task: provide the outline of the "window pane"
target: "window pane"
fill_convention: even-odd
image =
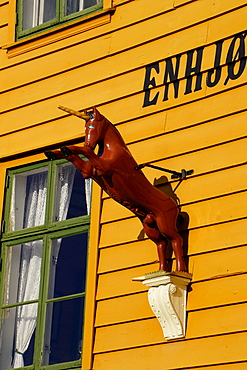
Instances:
[[[66,164],[57,166],[57,172],[56,195],[55,199],[54,222],[73,218],[89,214],[88,213],[88,209],[86,208],[90,206],[90,188],[86,185],[90,185],[87,180],[85,181],[81,174],[76,169],[71,163]]]
[[[43,0],[44,2],[44,7],[43,18],[41,23],[44,23],[48,21],[52,20],[56,18],[56,0]]]
[[[66,5],[65,10],[65,15],[69,15],[79,11],[80,7],[79,9],[80,0],[65,0]]]
[[[23,30],[27,30],[28,29],[36,26],[48,21],[52,20],[56,18],[56,0],[23,0]]]
[[[49,365],[72,361],[80,359],[81,355],[81,344],[83,320],[84,304],[84,297],[63,301],[51,303],[47,304],[46,328],[43,361],[43,365]]]
[[[82,10],[98,4],[102,1],[99,0],[65,0],[65,15],[69,15]]]
[[[9,369],[13,367],[15,368],[24,366],[31,365],[33,361],[34,341],[34,336],[37,317],[37,309],[38,305],[36,302],[35,304],[25,305],[8,309],[4,309],[2,313],[1,342],[0,369],[3,370]]]
[[[6,268],[5,273],[4,296],[4,300],[3,304],[6,305],[38,299],[39,295],[42,252],[43,243],[41,239],[36,241],[33,241],[7,248]]]
[[[40,225],[44,225],[47,189],[47,180],[48,168],[45,167],[40,169],[19,174],[14,176],[13,180],[13,184],[10,215],[9,231],[13,231]]]
[[[36,12],[34,8],[35,4],[35,0],[23,0],[23,30],[26,30],[35,26],[36,24],[37,26],[37,19],[35,22],[35,14]]]
[[[52,245],[52,252],[50,268],[49,287],[49,299],[85,292],[86,265],[87,255],[87,245],[88,233],[83,233],[59,239],[53,240]]]
[[[95,0],[84,0],[83,3],[84,3],[83,5],[83,9],[85,9],[100,3],[100,1],[98,0],[99,1]]]

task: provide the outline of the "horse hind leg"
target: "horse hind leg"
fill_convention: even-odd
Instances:
[[[175,255],[176,261],[176,270],[179,271],[187,271],[187,268],[185,263],[183,254],[183,250],[182,245],[183,247],[183,241],[181,237],[177,231],[174,231],[174,235],[172,237],[171,242],[173,250]]]
[[[157,248],[158,255],[159,261],[159,270],[168,271],[168,266],[166,258],[167,241],[164,237],[160,232],[157,227],[154,216],[152,215],[147,215],[143,222],[143,226],[146,233],[149,238],[156,244]]]
[[[158,220],[157,221],[157,225],[160,232],[164,236],[171,241],[172,248],[174,252],[176,260],[176,271],[187,271],[187,268],[184,260],[183,251],[183,240],[179,234],[175,226],[173,227],[167,225],[166,222],[161,219],[160,219]]]

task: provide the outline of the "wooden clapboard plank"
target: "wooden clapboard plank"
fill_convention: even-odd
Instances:
[[[246,242],[245,230],[247,225],[247,219],[237,221],[223,224],[214,225],[206,228],[195,229],[188,232],[188,241],[184,246],[188,250],[186,254],[188,256],[209,252],[218,251],[225,248],[231,248],[239,246],[243,246]],[[141,265],[146,265],[152,263],[156,263],[158,258],[155,244],[149,238],[144,240],[115,246],[106,248],[101,248],[98,273],[104,273],[123,269]],[[224,268],[226,274],[228,267],[228,261],[221,264],[218,263],[218,253],[215,254],[208,254],[199,258],[189,257],[189,268],[190,272],[194,271],[194,279],[196,273],[197,279],[203,279],[203,277],[198,278],[197,272],[200,267],[201,263],[210,263],[211,257],[213,261],[211,275],[223,273],[215,270]],[[205,267],[198,273],[205,274]],[[240,266],[236,265],[235,270],[240,271]],[[226,253],[226,257],[230,258],[231,253]],[[186,233],[181,233],[186,241]],[[237,248],[234,253],[239,253]],[[128,229],[126,228],[124,235],[126,234]],[[209,268],[207,274],[211,271]]]
[[[247,282],[247,274],[241,274],[239,275],[234,275],[206,281],[193,284],[192,283],[191,290],[188,295],[187,308],[188,311],[202,309],[206,308],[219,306],[241,302],[246,302]]]
[[[143,228],[141,222],[136,218],[129,218],[131,219],[122,220],[117,223],[112,223],[101,226],[100,245],[102,247],[108,246],[110,245],[124,243],[128,242],[137,241],[139,237],[143,237]]]
[[[174,133],[172,133],[162,136],[151,138],[140,143],[135,143],[128,146],[132,154],[138,163],[147,163],[158,159],[171,157],[176,155],[180,155],[184,153],[197,150],[228,141],[238,137],[242,137],[246,136],[244,129],[244,121],[246,118],[246,113],[242,113],[237,115],[227,117],[201,125]],[[232,127],[236,127],[236,131],[233,132]]]
[[[196,281],[207,279],[212,279],[218,276],[223,276],[229,274],[234,274],[243,273],[247,272],[246,265],[245,265],[247,250],[247,245],[241,247],[229,249],[221,251],[213,252],[206,254],[199,255],[193,256],[189,258],[189,265],[188,269],[193,275],[193,279]]]
[[[32,97],[32,101],[43,99],[56,94],[62,94],[71,89],[82,88],[88,83],[90,77],[90,86],[93,83],[104,80],[106,85],[111,84],[111,80],[109,80],[113,75],[106,72],[104,73],[103,61],[101,59],[101,65],[97,69],[96,65],[91,75],[88,70],[88,64],[80,67],[79,69],[76,64],[75,69],[71,68],[68,73],[66,69],[63,71],[57,71],[56,75],[50,73],[51,80],[47,79],[41,79],[41,73],[36,77],[39,81],[40,88],[35,90],[32,85],[35,84],[35,78],[31,85],[27,80],[24,92],[23,89],[23,85],[20,87],[21,95],[17,86],[16,87],[16,91],[10,91],[13,95],[13,99],[8,99],[9,92],[8,91],[3,95],[5,111],[6,110],[15,108],[21,105],[24,100],[25,95],[27,94]],[[125,85],[121,81],[121,79],[126,81],[129,80],[136,82],[140,80],[138,74],[143,73],[143,65],[136,70],[132,71],[129,69],[127,75],[125,69],[123,76],[122,74],[115,76],[116,82],[116,87],[120,88]],[[214,65],[215,45],[209,45],[204,48],[201,70],[204,71],[210,69]],[[209,93],[217,91],[222,89],[222,84],[225,80],[227,76],[227,67],[222,68],[222,76],[219,84],[214,88],[208,88]],[[165,63],[164,61],[160,63],[160,70],[159,74],[155,74],[156,84],[159,85],[163,85],[163,79],[165,67]],[[224,66],[231,39],[231,38],[224,41],[222,51],[221,62]],[[187,59],[186,53],[182,55],[180,62],[179,78],[184,78],[184,72],[186,67]],[[15,79],[8,78],[8,72],[6,69],[3,78],[3,87],[5,80],[8,85],[6,88],[10,88],[12,83],[17,82],[17,75]],[[157,21],[155,18],[155,27],[144,24],[144,25],[150,32],[150,29],[157,29]],[[134,85],[131,91],[125,91],[125,95],[139,91]],[[107,62],[107,70],[109,72],[111,60]],[[37,63],[36,59],[35,61],[30,61],[30,68],[33,63]],[[206,74],[202,84],[206,84]],[[126,34],[124,39],[129,40]],[[122,32],[128,32],[124,28]],[[129,30],[133,35],[133,29]],[[69,72],[70,78],[66,78]],[[143,76],[142,76],[141,80],[143,85]],[[172,85],[169,90],[173,90]],[[200,4],[200,2],[196,2],[195,4]],[[138,34],[138,32],[134,32],[134,34]],[[132,26],[137,28],[137,25]],[[143,30],[140,31],[143,35]],[[162,19],[162,26],[164,23]],[[120,43],[118,39],[118,46]],[[47,90],[47,83],[49,87]],[[34,93],[36,94],[30,94],[30,92]],[[186,19],[187,17],[182,18]]]
[[[247,369],[247,361],[239,361],[235,363],[226,364],[222,364],[210,366],[207,366],[207,370],[219,370],[217,369],[224,370],[237,370],[241,368],[242,369]],[[191,370],[191,368],[184,367],[184,369],[182,370]],[[193,369],[201,369],[201,367],[193,367]]]
[[[247,272],[245,265],[247,250],[247,246],[241,246],[243,247],[238,247],[211,253],[207,254],[198,255],[189,257],[189,261],[188,268],[189,272],[193,274],[193,282],[203,280],[213,279],[224,276],[237,274],[242,274]],[[135,269],[139,270],[141,268],[137,267],[131,269],[127,272],[123,270],[111,272],[107,274],[103,274],[100,278],[102,282],[106,281],[105,285],[109,284],[107,282],[112,279],[121,279],[125,279],[125,275],[129,276],[130,271]],[[150,271],[150,267],[155,272],[158,268],[158,263],[141,267],[144,269]],[[104,289],[104,285],[102,285],[100,289]],[[153,263],[151,259],[150,264]]]
[[[163,334],[157,319],[155,318],[150,318],[152,319],[140,320],[133,322],[113,325],[97,328],[96,330],[94,346],[94,353],[114,351],[122,349],[138,347],[150,345],[160,343],[164,343],[165,341]]]
[[[226,195],[233,192],[242,191],[246,189],[246,181],[245,179],[247,171],[246,166],[238,166],[240,167],[231,168],[227,170],[216,172],[203,176],[188,178],[176,191],[176,195],[180,201],[180,204],[183,204],[195,202],[210,198]],[[110,198],[104,200],[101,221],[102,223],[112,221],[121,218],[129,217],[133,214],[127,209]],[[167,190],[165,185],[163,191],[170,195],[169,186]]]
[[[192,366],[202,366],[212,364],[219,364],[246,360],[245,359],[246,352],[245,343],[247,337],[247,333],[238,333],[194,340],[182,341],[152,346],[146,346],[134,349],[111,352],[103,354],[94,355],[94,368],[100,370],[106,368],[112,370],[116,368],[123,370],[127,369],[132,370],[141,369],[146,370],[151,369],[155,366],[159,367],[162,361],[162,366],[168,369],[182,368]],[[229,348],[234,348],[234,350],[229,350]]]
[[[177,19],[188,19],[188,17],[177,17]],[[189,11],[188,15],[190,14],[194,14],[194,12]],[[35,52],[33,56],[37,56],[37,52]],[[202,2],[199,2],[203,5],[204,4],[203,0]],[[13,81],[18,81],[17,79],[13,79]],[[166,22],[162,25],[167,24],[168,24],[168,22]],[[53,48],[50,50],[54,51],[54,45]],[[193,47],[189,48],[187,49],[192,49]],[[118,44],[119,45],[122,45],[120,44],[119,43],[118,41]],[[169,50],[169,48],[167,49],[166,47],[166,50]],[[236,24],[239,24],[237,21]],[[158,27],[154,28],[154,29],[158,29],[156,28]],[[132,31],[132,35],[133,37],[133,33]],[[159,59],[161,58],[157,58],[155,59]],[[229,30],[229,26],[228,29],[226,30]],[[143,38],[142,41],[140,42],[143,42]],[[191,5],[194,6],[194,4]],[[62,46],[65,47],[65,45]],[[23,59],[26,60],[26,59],[27,58]],[[243,9],[242,12],[244,11]],[[141,36],[141,31],[140,34]],[[244,19],[244,16],[243,17]],[[148,26],[147,27],[148,29]],[[150,30],[150,27],[149,28]],[[138,35],[138,32],[137,33]],[[164,49],[165,51],[165,48]],[[47,66],[48,68],[48,65]],[[40,78],[40,75],[39,76]],[[34,79],[35,81],[35,78]]]
[[[186,212],[190,219],[189,224],[189,228],[200,227],[220,222],[226,222],[234,219],[246,217],[246,214],[244,208],[246,204],[246,191],[234,194],[220,196],[213,199],[207,199],[196,203],[186,204],[181,206],[182,212]],[[104,200],[101,222],[111,222],[133,216],[133,214],[127,209],[114,201],[110,197]],[[106,211],[111,210],[111,215]],[[239,210],[235,208],[239,206]]]
[[[215,307],[220,307],[233,304],[246,302],[246,284],[247,274],[237,275],[224,278],[209,280],[202,282],[192,284],[188,294],[188,298],[187,311],[195,311]],[[126,294],[122,296],[113,295],[107,299],[102,299],[98,300],[96,316],[96,326],[109,325],[114,323],[137,320],[140,316],[143,318],[147,318],[152,316],[152,312],[148,304],[146,291],[135,294]],[[130,307],[129,311],[122,312],[122,307]],[[143,285],[141,283],[135,282],[138,284]],[[215,295],[211,293],[215,291]]]
[[[189,3],[195,1],[193,0],[174,0],[174,7],[182,6]]]
[[[241,218],[246,217],[246,212],[247,192],[240,193],[234,194],[194,204],[188,205],[182,207],[182,211],[186,212],[189,216],[190,220],[189,225],[191,228],[204,226],[213,224],[219,222],[226,222],[237,218]]]
[[[129,243],[127,244],[109,248],[102,248],[100,251],[100,257],[99,262],[98,273],[103,273],[111,271],[118,270],[124,268],[157,262],[158,258],[156,248],[156,246],[151,240],[147,239],[146,240]]]
[[[215,38],[216,34],[219,39],[220,39],[225,37],[225,33],[223,28],[225,28],[225,30],[229,27],[233,32],[233,34],[235,29],[239,29],[238,26],[242,27],[243,31],[246,27],[246,25],[244,25],[244,19],[242,19],[239,15],[240,13],[245,14],[246,10],[246,7],[243,0],[239,5],[241,5],[241,3],[244,7],[232,12],[227,12],[222,18],[223,22],[221,22],[221,17],[217,17],[214,22],[209,22],[208,38],[207,39],[209,42],[216,39]],[[216,11],[217,13],[224,8],[224,4],[219,5],[219,1],[214,5],[213,9],[214,13]],[[231,5],[229,2],[230,7],[234,2],[231,0]],[[237,27],[235,24],[236,22],[239,23]]]
[[[126,77],[124,85],[114,79],[110,81],[109,86],[104,87],[101,83],[99,86],[95,85],[90,86],[82,91],[77,89],[74,91],[50,98],[47,97],[36,104],[30,104],[30,100],[22,107],[7,112],[2,114],[2,134],[33,125],[52,119],[59,117],[57,111],[53,108],[59,104],[70,106],[75,106],[75,102],[83,100],[86,107],[97,105],[107,102],[109,105],[113,99],[124,98],[121,90],[127,86],[128,91],[131,85],[127,84]],[[155,90],[153,96],[159,91],[161,97],[154,108],[158,109],[172,107],[173,105],[182,104],[189,102],[193,99],[203,98],[206,93],[206,86],[204,83],[202,90],[193,93],[193,97],[191,94],[185,95],[181,93],[178,99],[170,98],[165,104],[162,100],[163,90],[163,86]],[[139,81],[139,93],[133,96],[127,97],[126,101],[131,99],[132,103],[131,107],[142,106],[144,94],[142,91],[142,82],[140,78],[134,80]],[[233,81],[229,86],[237,86],[246,80],[245,73],[238,79]],[[129,120],[134,113],[136,116],[136,108],[132,113],[130,109],[127,110],[128,117],[125,118]],[[145,108],[145,113],[152,113],[154,109],[153,105]],[[186,80],[182,80],[180,85],[182,93],[184,91]],[[124,106],[124,102],[118,99],[118,105],[121,101],[121,105]],[[113,123],[118,122],[110,117],[109,118]],[[214,93],[214,89],[210,89],[210,95]],[[10,94],[8,93],[6,98],[8,103]],[[30,118],[24,116],[27,115],[27,111],[31,115]],[[12,123],[10,127],[7,126],[7,121]],[[95,100],[95,96],[98,96],[98,104]],[[107,90],[110,95],[107,100]],[[20,117],[25,117],[26,119],[22,121]],[[3,97],[3,107],[5,107],[4,102],[5,99]],[[223,85],[223,91],[227,88]],[[216,93],[220,87],[216,87]],[[113,105],[116,106],[116,102],[114,101]],[[34,91],[35,86],[31,86]],[[45,94],[47,94],[47,89],[45,89]],[[121,119],[125,119],[124,115]],[[19,120],[15,118],[19,116]],[[114,95],[111,94],[114,90]],[[34,95],[34,102],[36,98]]]
[[[216,252],[208,254],[204,254],[193,256],[186,255],[186,259],[188,262],[188,269],[193,275],[194,282],[206,279],[212,279],[224,276],[230,274],[241,274],[246,272],[244,262],[238,260],[238,256],[246,258],[246,246],[240,246],[242,247],[229,249],[226,251]],[[112,273],[119,272],[119,277],[122,269],[131,268],[136,268],[139,266],[145,267],[145,270],[152,271],[157,271],[159,267],[157,251],[153,243],[153,248],[148,251],[149,255],[145,258],[135,258],[135,253],[132,259],[132,251],[130,251],[128,258],[125,258],[122,264],[117,263],[117,260],[109,261],[107,268],[103,271],[99,271],[99,273]],[[173,260],[171,269],[172,271],[176,269],[175,260]],[[236,260],[236,263],[231,263],[233,256]],[[140,248],[139,253],[143,252],[143,248]],[[222,257],[222,263],[218,262]],[[123,247],[123,254],[126,248]],[[121,254],[117,257],[121,259]],[[102,277],[103,281],[106,277]],[[138,252],[134,250],[134,252]],[[172,250],[170,254],[171,256]]]
[[[0,4],[0,27],[2,27],[8,24],[8,11],[9,7],[8,6],[8,2],[4,2],[3,4]]]
[[[141,318],[149,318],[153,316],[153,313],[148,303],[147,291],[142,293],[136,294],[99,301],[98,300],[97,306],[95,322],[95,327],[102,326],[110,325],[123,322],[138,320]],[[128,309],[125,308],[128,307]]]
[[[203,228],[196,229],[189,231],[188,250],[188,254],[194,254],[226,248],[229,248],[240,245],[244,245],[246,242],[246,238],[244,230],[246,230],[247,224],[247,218],[243,219],[234,221],[232,222],[222,223]]]
[[[97,296],[96,297],[97,300],[104,299],[116,296],[121,296],[127,294],[131,294],[139,292],[147,291],[147,288],[142,284],[138,282],[132,280],[132,278],[142,276],[147,273],[154,271],[153,266],[143,266],[132,269],[128,269],[107,274],[99,275],[98,282]]]
[[[246,100],[245,95],[246,86],[242,86],[232,90],[226,91],[198,101],[191,100],[189,104],[180,106],[176,106],[164,112],[165,105],[163,105],[163,110],[160,111],[156,106],[153,107],[153,111],[146,112],[146,108],[141,112],[146,115],[140,118],[135,117],[133,122],[129,117],[127,123],[118,126],[119,131],[121,132],[126,142],[138,141],[143,138],[173,131],[209,121],[214,121],[225,117],[229,115],[229,117],[236,113],[245,109]],[[105,106],[101,108],[106,116],[114,123],[118,123],[119,112],[115,111],[113,104],[112,107],[112,111],[109,110],[111,103],[110,106]],[[122,115],[125,113],[131,115],[130,107],[126,112],[122,110],[124,108],[119,106],[120,111]],[[115,114],[118,114],[118,117],[114,118]],[[149,112],[153,115],[148,116]],[[141,126],[142,130],[139,129]]]
[[[191,230],[190,231],[191,244],[190,242],[191,253],[195,253],[195,251],[209,250],[216,248],[215,240],[216,240],[218,233],[222,236],[220,240],[226,240],[225,245],[224,242],[218,244],[223,246],[234,245],[234,241],[236,237],[236,243],[243,244],[244,240],[241,236],[237,236],[238,231],[234,232],[235,223],[223,223],[219,220],[218,222],[212,223],[212,226],[206,225],[208,227],[200,227],[199,229]],[[100,247],[104,247],[132,242],[144,237],[144,234],[142,226],[140,222],[137,218],[133,217],[128,219],[120,220],[117,222],[101,225]],[[230,220],[237,222],[239,226],[236,226],[236,230],[242,230],[242,227],[245,227],[246,220],[235,221],[237,217]],[[218,230],[222,228],[222,234],[227,233],[227,228],[233,232],[230,232],[229,237],[224,238]],[[200,239],[202,242],[202,249],[200,246]],[[210,242],[207,244],[207,235]]]
[[[161,23],[162,32],[160,32],[160,27],[153,27],[156,33],[152,34],[153,31],[150,23],[146,26],[149,30],[148,37],[146,41],[153,38],[157,38],[161,34],[178,31],[181,29],[188,27],[188,25],[193,26],[193,24],[198,22],[198,18],[199,16],[201,21],[210,19],[213,13],[218,16],[225,12],[227,10],[237,8],[241,1],[236,2],[234,7],[231,3],[228,7],[221,9],[213,4],[209,5],[207,0],[207,7],[205,7],[205,1],[201,1],[199,2],[194,2],[188,6],[176,9],[176,12],[169,12],[165,15],[167,20],[166,22]],[[112,17],[112,26],[105,29],[103,33],[113,29],[115,34],[120,27],[119,33],[123,31],[120,29],[124,26],[130,26],[124,28],[128,29],[131,28],[131,23],[134,23],[135,28],[137,29],[147,22],[152,22],[152,15],[157,14],[160,12],[164,13],[166,11],[171,9],[169,2],[168,4],[168,8],[163,7],[158,10],[159,6],[154,7],[154,11],[148,12],[139,11],[140,5],[133,2],[135,4],[127,4],[132,8],[124,12],[124,8],[117,9],[117,16]],[[80,39],[86,40],[87,38],[93,38],[99,35],[97,30],[84,37],[80,35]],[[159,24],[159,20],[164,15],[162,14],[157,17],[156,25]],[[136,44],[142,43],[146,40],[142,37]],[[59,48],[67,46],[66,44],[61,44]],[[142,9],[149,8],[141,4]],[[129,43],[131,42],[133,38],[133,31]],[[58,47],[57,45],[53,45],[53,50]],[[149,18],[147,21],[143,22],[144,18]],[[141,34],[141,32],[136,32],[136,34]],[[173,16],[176,13],[176,17]],[[124,19],[125,23],[122,23]],[[42,49],[40,52],[44,52]],[[121,47],[121,42],[119,46]],[[130,47],[130,44],[127,45]]]
[[[225,170],[208,174],[204,176],[201,176],[189,179],[182,185],[177,189],[176,194],[180,200],[181,203],[183,204],[205,199],[206,198],[211,198],[217,196],[225,195],[232,192],[241,191],[246,189],[246,185],[243,180],[246,175],[247,171],[247,165],[242,165],[244,166],[235,167]],[[247,149],[243,153],[243,157],[245,152],[247,155]]]
[[[146,0],[142,1],[143,6],[139,7],[139,2],[132,4],[130,0],[125,0],[120,3],[127,3],[128,12],[125,11],[125,7],[120,7],[114,15],[114,24],[111,19],[111,26],[106,29],[100,29],[100,34],[111,31],[115,31],[120,28],[130,25],[129,24],[138,22],[140,19],[143,20],[159,14],[161,12],[165,12],[173,9],[172,1],[166,3],[163,7],[159,6],[159,3],[153,5],[151,10],[147,5],[148,1]],[[35,39],[28,43],[32,45],[31,47],[26,46],[25,43],[19,43],[10,54],[18,57],[18,50],[20,54],[24,51],[31,51],[31,57],[33,56],[32,51],[35,47],[35,43],[39,47],[44,46],[39,52],[40,54],[47,53],[48,50],[52,52],[52,49],[49,44],[55,43],[53,46],[53,50],[56,50],[67,46],[68,41],[64,42],[64,37],[61,38],[61,34],[63,33],[63,28],[58,28],[58,36],[50,35],[49,31],[42,34],[43,38],[46,42],[42,42],[39,38],[38,40]],[[89,18],[82,26],[82,32],[89,31],[85,34],[81,33],[78,40],[76,36],[78,31],[73,38],[73,31],[70,35],[70,43],[76,43],[76,40],[85,41],[86,40],[92,38],[97,37],[99,33],[99,30],[93,30],[93,33],[87,26],[84,31],[84,27],[91,23],[90,17],[86,17]],[[104,8],[106,9],[112,6],[112,2],[110,0],[104,2]],[[101,20],[102,16],[96,17],[96,21],[99,17]],[[114,2],[113,6],[119,5]],[[72,24],[77,22],[72,22]],[[17,50],[17,53],[14,52]]]
[[[215,171],[236,165],[239,165],[245,162],[243,156],[246,150],[247,144],[247,137],[242,139],[212,147],[187,154],[185,154],[180,157],[171,158],[152,163],[162,168],[165,168],[180,171],[183,167],[187,170],[193,169],[195,176],[213,171]],[[166,180],[165,179],[166,175],[171,182],[171,176],[162,171],[146,167],[143,170],[149,181],[157,186]],[[171,185],[173,188],[178,184],[172,181]],[[188,175],[187,179],[189,179]],[[163,176],[164,181],[162,179]]]
[[[118,324],[97,328],[95,340],[94,353],[101,352],[115,351],[115,350],[138,347],[161,343],[165,341],[159,322],[155,317],[150,319],[140,320],[133,322]],[[186,340],[195,338],[206,337],[214,335],[219,335],[247,330],[247,318],[245,314],[246,310],[247,304],[241,304],[195,312],[190,312],[188,316],[186,336]],[[126,310],[126,307],[118,308],[123,311]],[[236,317],[241,317],[241,320],[237,320]],[[129,305],[127,309],[132,309]]]
[[[112,75],[108,78],[101,80],[95,85],[91,80],[89,85],[86,85],[85,76],[88,80],[90,77],[95,78],[98,72],[94,70],[91,75],[88,69],[88,64],[86,66],[72,70],[66,73],[60,73],[47,79],[23,86],[14,90],[10,90],[2,94],[2,103],[3,111],[7,111],[36,102],[54,98],[58,95],[61,95],[60,99],[63,99],[63,94],[72,94],[76,96],[79,89],[84,89],[83,93],[87,98],[87,106],[91,106],[95,104],[95,96],[97,96],[98,105],[99,105],[137,93],[142,91],[145,71],[143,67],[133,71],[116,76],[112,80]],[[229,81],[226,87],[224,83],[228,75],[227,68],[225,65],[222,70],[222,76],[220,82],[213,88],[206,88],[206,82],[207,74],[203,74],[203,82],[204,90],[200,91],[200,95],[193,93],[194,98],[197,97],[214,94],[220,91],[224,91],[228,87],[236,86],[246,81],[247,68],[238,80]],[[185,85],[185,80],[180,82],[179,95],[179,99],[173,99],[173,87],[170,83],[169,92],[169,105],[180,104],[192,97],[191,94],[183,96]],[[161,101],[164,94],[163,77],[164,73],[161,66],[161,73],[156,77],[157,83],[162,86],[158,89]],[[184,63],[180,67],[181,74],[184,74],[185,65],[187,57],[184,54]],[[205,67],[210,68],[214,62],[210,59],[210,63]],[[109,64],[104,76],[109,76]],[[101,74],[103,70],[101,65],[99,68]],[[31,96],[27,103],[26,96]],[[39,88],[35,87],[38,82]],[[5,74],[2,79],[6,79]],[[130,79],[133,83],[129,84]],[[76,101],[79,99],[73,99]]]
[[[131,140],[140,139],[149,135],[155,135],[183,127],[190,126],[206,119],[220,117],[221,114],[227,114],[241,109],[246,103],[246,94],[244,94],[245,87],[223,93],[220,99],[221,94],[205,99],[200,102],[201,109],[196,108],[196,103],[189,105],[190,109],[186,106],[173,110],[173,113],[163,117],[157,117],[157,122],[154,126],[153,132],[151,122],[155,120],[155,116],[147,119],[143,119],[142,122],[132,122],[133,127],[131,130],[128,123],[127,129],[123,133],[124,138],[127,142]],[[58,104],[65,105],[75,108],[76,94],[77,96],[81,93],[77,91],[66,96],[58,97],[3,114],[2,119],[1,134],[9,132],[32,125],[36,125],[42,121],[53,120],[63,116],[75,126],[82,122],[75,117],[67,117],[56,108]],[[135,100],[139,100],[136,106],[141,106],[142,94],[137,95],[123,100],[117,101],[99,109],[109,120],[116,124],[120,118],[128,118],[145,113],[150,113],[131,107]],[[223,133],[227,131],[227,127],[232,124],[241,126],[245,117],[246,113],[242,113],[237,116],[231,116],[222,119],[226,120],[216,127],[219,128],[224,124],[228,125]],[[179,149],[181,145],[187,145],[182,137],[182,143],[178,142],[175,148]],[[200,112],[196,121],[193,113],[196,110]],[[187,134],[181,133],[177,133],[176,138],[178,138]],[[140,125],[144,126],[144,135],[141,134]],[[200,136],[202,128],[195,128]],[[134,147],[130,147],[135,156]],[[211,122],[211,126],[215,126],[215,122]],[[147,161],[154,160],[151,156]],[[183,120],[181,115],[184,110],[184,115]],[[162,120],[166,120],[165,126]],[[121,133],[122,128],[121,125],[119,128]],[[156,106],[151,109],[155,111]],[[76,138],[76,131],[73,136]],[[164,157],[164,150],[161,155]],[[57,135],[59,134],[59,130],[57,130]],[[235,134],[238,135],[238,129]],[[164,147],[164,143],[162,143],[162,148]],[[137,160],[143,160],[138,157]],[[162,140],[158,138],[154,140]],[[224,136],[221,140],[224,141]]]
[[[5,43],[6,45],[8,34],[8,29],[7,24],[6,26],[0,27],[0,46],[4,45]]]
[[[2,133],[7,132],[7,126],[8,128],[8,132],[12,130],[20,129],[20,123],[16,124],[15,122],[23,122],[24,127],[37,124],[41,119],[45,120],[49,119],[57,117],[57,113],[55,116],[55,110],[51,109],[58,103],[58,99],[62,100],[66,99],[67,104],[68,106],[69,101],[76,101],[79,91],[74,91],[61,98],[56,97],[53,99],[42,101],[38,104],[28,106],[22,108],[18,110],[11,111],[2,115],[3,129]],[[193,93],[194,99],[199,98],[205,96],[205,86],[203,90],[198,91],[195,93]],[[178,101],[176,100],[175,104],[182,103],[190,99],[190,94],[181,97]],[[22,115],[27,115],[27,110],[32,113],[29,118],[23,119]],[[135,96],[136,97],[131,97],[132,102],[134,98],[140,100],[142,95],[142,93]],[[160,109],[159,106],[164,105],[164,102],[159,102],[156,108]],[[93,101],[87,101],[87,106],[91,106],[93,103]],[[148,107],[147,113],[151,112],[154,108]],[[6,123],[11,121],[13,126],[9,127]],[[87,97],[94,96],[96,94],[86,94]],[[166,107],[168,103],[171,105],[174,103],[171,99],[166,105]],[[42,118],[39,113],[37,117],[38,112],[40,113],[40,111],[44,112]],[[142,102],[139,102],[138,106],[141,106]],[[43,105],[43,109],[38,105]],[[181,85],[186,83],[182,81]],[[244,80],[244,75],[239,78],[243,78]],[[39,121],[35,123],[36,119]],[[49,118],[48,117],[49,112],[50,114]],[[128,108],[128,113],[130,113],[129,110]],[[127,102],[129,99],[127,97]],[[16,119],[18,115],[18,120]],[[239,80],[237,83],[239,84]]]

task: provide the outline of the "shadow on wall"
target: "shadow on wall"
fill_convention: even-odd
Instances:
[[[177,223],[177,228],[179,233],[183,240],[183,251],[185,258],[186,263],[188,268],[189,261],[188,258],[188,248],[189,232],[188,228],[189,224],[189,216],[186,212],[182,212],[180,205],[180,200],[177,196],[172,187],[170,182],[166,176],[162,176],[159,178],[154,180],[154,186],[162,192],[166,194],[174,200],[177,204],[180,211],[178,216]],[[173,252],[171,244],[172,243],[168,243],[167,251],[166,256],[168,263],[169,270],[171,270],[173,261],[172,256]],[[143,240],[145,237],[145,232],[143,228],[138,236],[138,240]],[[181,183],[179,181],[175,188],[175,191]]]

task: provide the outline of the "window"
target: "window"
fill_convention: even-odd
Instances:
[[[7,176],[1,255],[2,260],[1,283],[1,314],[0,369],[5,370],[13,368],[26,368],[35,370],[46,369],[51,365],[57,369],[68,369],[80,367],[81,361],[82,334],[85,294],[85,288],[87,257],[87,245],[89,226],[90,194],[90,180],[85,180],[72,164],[61,160],[51,162],[43,162],[28,166],[9,170]]]
[[[18,0],[18,15],[17,36],[20,38],[58,25],[70,20],[90,14],[101,9],[102,9],[102,0]]]

